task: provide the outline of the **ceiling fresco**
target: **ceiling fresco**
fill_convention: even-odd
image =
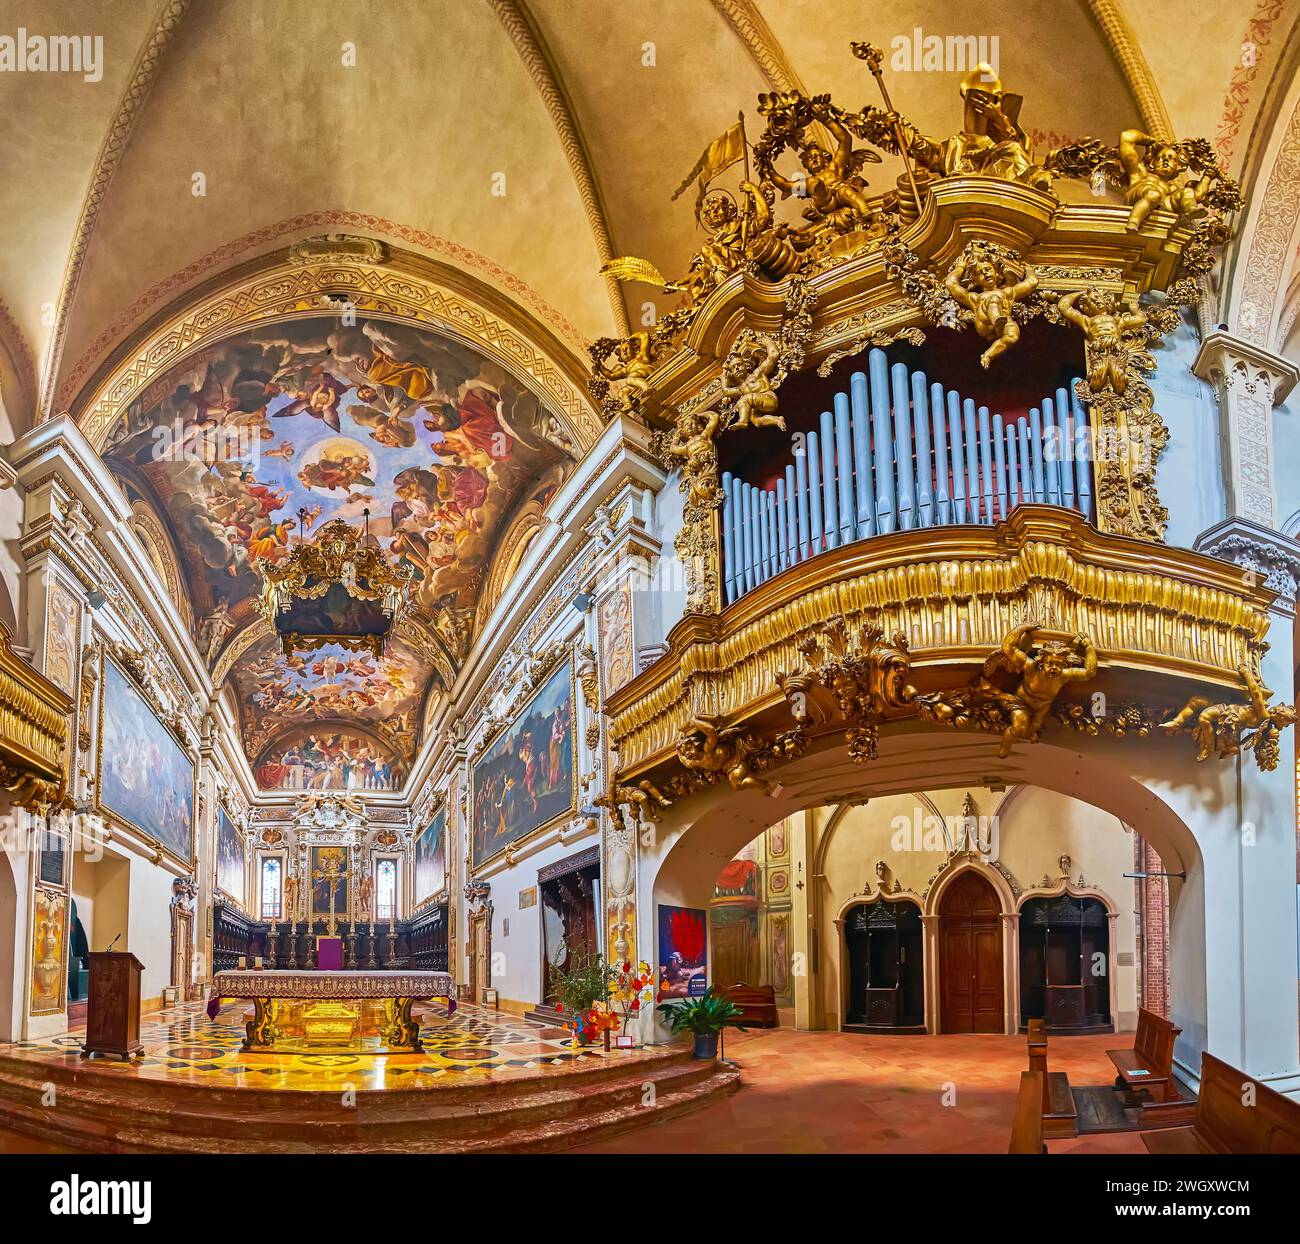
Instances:
[[[414,575],[414,617],[421,626],[423,652],[394,641],[382,661],[330,647],[287,659],[268,635],[249,644],[230,668],[249,759],[263,757],[283,731],[312,722],[361,725],[378,734],[396,761],[409,762],[419,742],[423,705],[433,682],[441,684],[468,647],[476,600],[502,524],[520,505],[544,503],[561,479],[564,458],[552,420],[527,388],[472,348],[406,324],[323,315],[251,329],[195,356],[153,385],[116,431],[104,458],[131,491],[146,497],[165,521],[179,553],[200,647],[211,664],[247,625],[262,626],[253,606],[261,587],[257,564],[282,560],[293,541],[337,517],[361,526]]]

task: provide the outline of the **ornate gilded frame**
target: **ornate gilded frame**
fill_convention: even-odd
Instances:
[[[155,848],[155,863],[165,857],[192,874],[198,866],[197,847],[199,766],[190,748],[173,726],[162,717],[154,700],[143,683],[131,672],[125,663],[116,659],[106,648],[101,648],[98,687],[99,705],[96,735],[95,786],[94,811],[106,821],[128,828],[150,843]],[[106,671],[110,662],[143,701],[148,710],[172,738],[192,767],[191,793],[193,814],[190,838],[190,859],[183,859],[146,829],[102,802],[104,728],[106,713]]]
[[[475,872],[503,856],[512,855],[528,842],[574,815],[578,805],[578,761],[577,714],[578,692],[573,655],[569,654],[545,673],[521,705],[513,711],[508,721],[486,739],[482,748],[470,763],[469,833],[470,869]],[[567,663],[571,702],[574,708],[569,726],[573,755],[571,792],[568,807],[522,834],[491,855],[481,859],[474,858],[477,845],[475,838],[474,815],[478,792],[477,769],[493,746],[526,715],[531,706]]]

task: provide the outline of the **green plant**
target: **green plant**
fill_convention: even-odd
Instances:
[[[551,986],[559,1001],[559,1009],[576,1018],[607,998],[612,971],[599,954],[587,956],[572,963],[567,971],[551,964],[549,969]]]
[[[742,1014],[742,1010],[728,999],[720,995],[715,995],[711,987],[701,997],[661,1004],[657,1008],[670,1028],[675,1033],[688,1032],[699,1035],[719,1033],[726,1024]],[[740,1024],[732,1024],[740,1031],[746,1031]]]

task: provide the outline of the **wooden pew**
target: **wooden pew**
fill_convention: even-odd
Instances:
[[[1114,1086],[1123,1092],[1125,1106],[1142,1109],[1142,1127],[1182,1123],[1194,1115],[1194,1103],[1182,1096],[1173,1080],[1172,1068],[1174,1045],[1182,1030],[1165,1019],[1141,1008],[1133,1048],[1107,1050],[1107,1055],[1118,1071]]]
[[[1067,1073],[1061,1072],[1049,1072],[1047,1057],[1048,1042],[1043,1019],[1030,1019],[1028,1026],[1028,1049],[1029,1071],[1041,1075],[1043,1088],[1041,1107],[1043,1135],[1048,1138],[1073,1137],[1078,1135],[1076,1106]]]
[[[1206,1053],[1202,1056],[1200,1089],[1193,1125],[1143,1134],[1142,1140],[1151,1153],[1300,1154],[1300,1103],[1250,1078],[1238,1070]],[[1254,1088],[1254,1105],[1246,1105],[1242,1099],[1251,1084]]]
[[[1040,1072],[1028,1071],[1022,1073],[1008,1152],[1012,1154],[1042,1154],[1047,1152],[1043,1140],[1042,1100],[1043,1096],[1043,1077]]]
[[[779,1026],[779,1018],[776,1005],[774,986],[754,986],[741,982],[736,984],[722,987],[714,992],[726,998],[741,1009],[741,1015],[730,1023],[748,1028],[753,1027],[774,1028]]]

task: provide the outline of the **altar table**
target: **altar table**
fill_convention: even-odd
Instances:
[[[254,1001],[255,1014],[247,1023],[243,1051],[276,1051],[281,1007],[314,1007],[318,1004],[382,1002],[385,1014],[380,1032],[387,1052],[418,1052],[423,1049],[419,1036],[419,1021],[411,1016],[411,1006],[417,999],[440,998],[447,1000],[449,1013],[455,1012],[454,982],[448,973],[411,971],[349,971],[235,970],[216,973],[212,985],[208,1015],[214,1016],[223,998],[248,998]],[[341,1025],[352,1018],[348,1013],[337,1020]]]

